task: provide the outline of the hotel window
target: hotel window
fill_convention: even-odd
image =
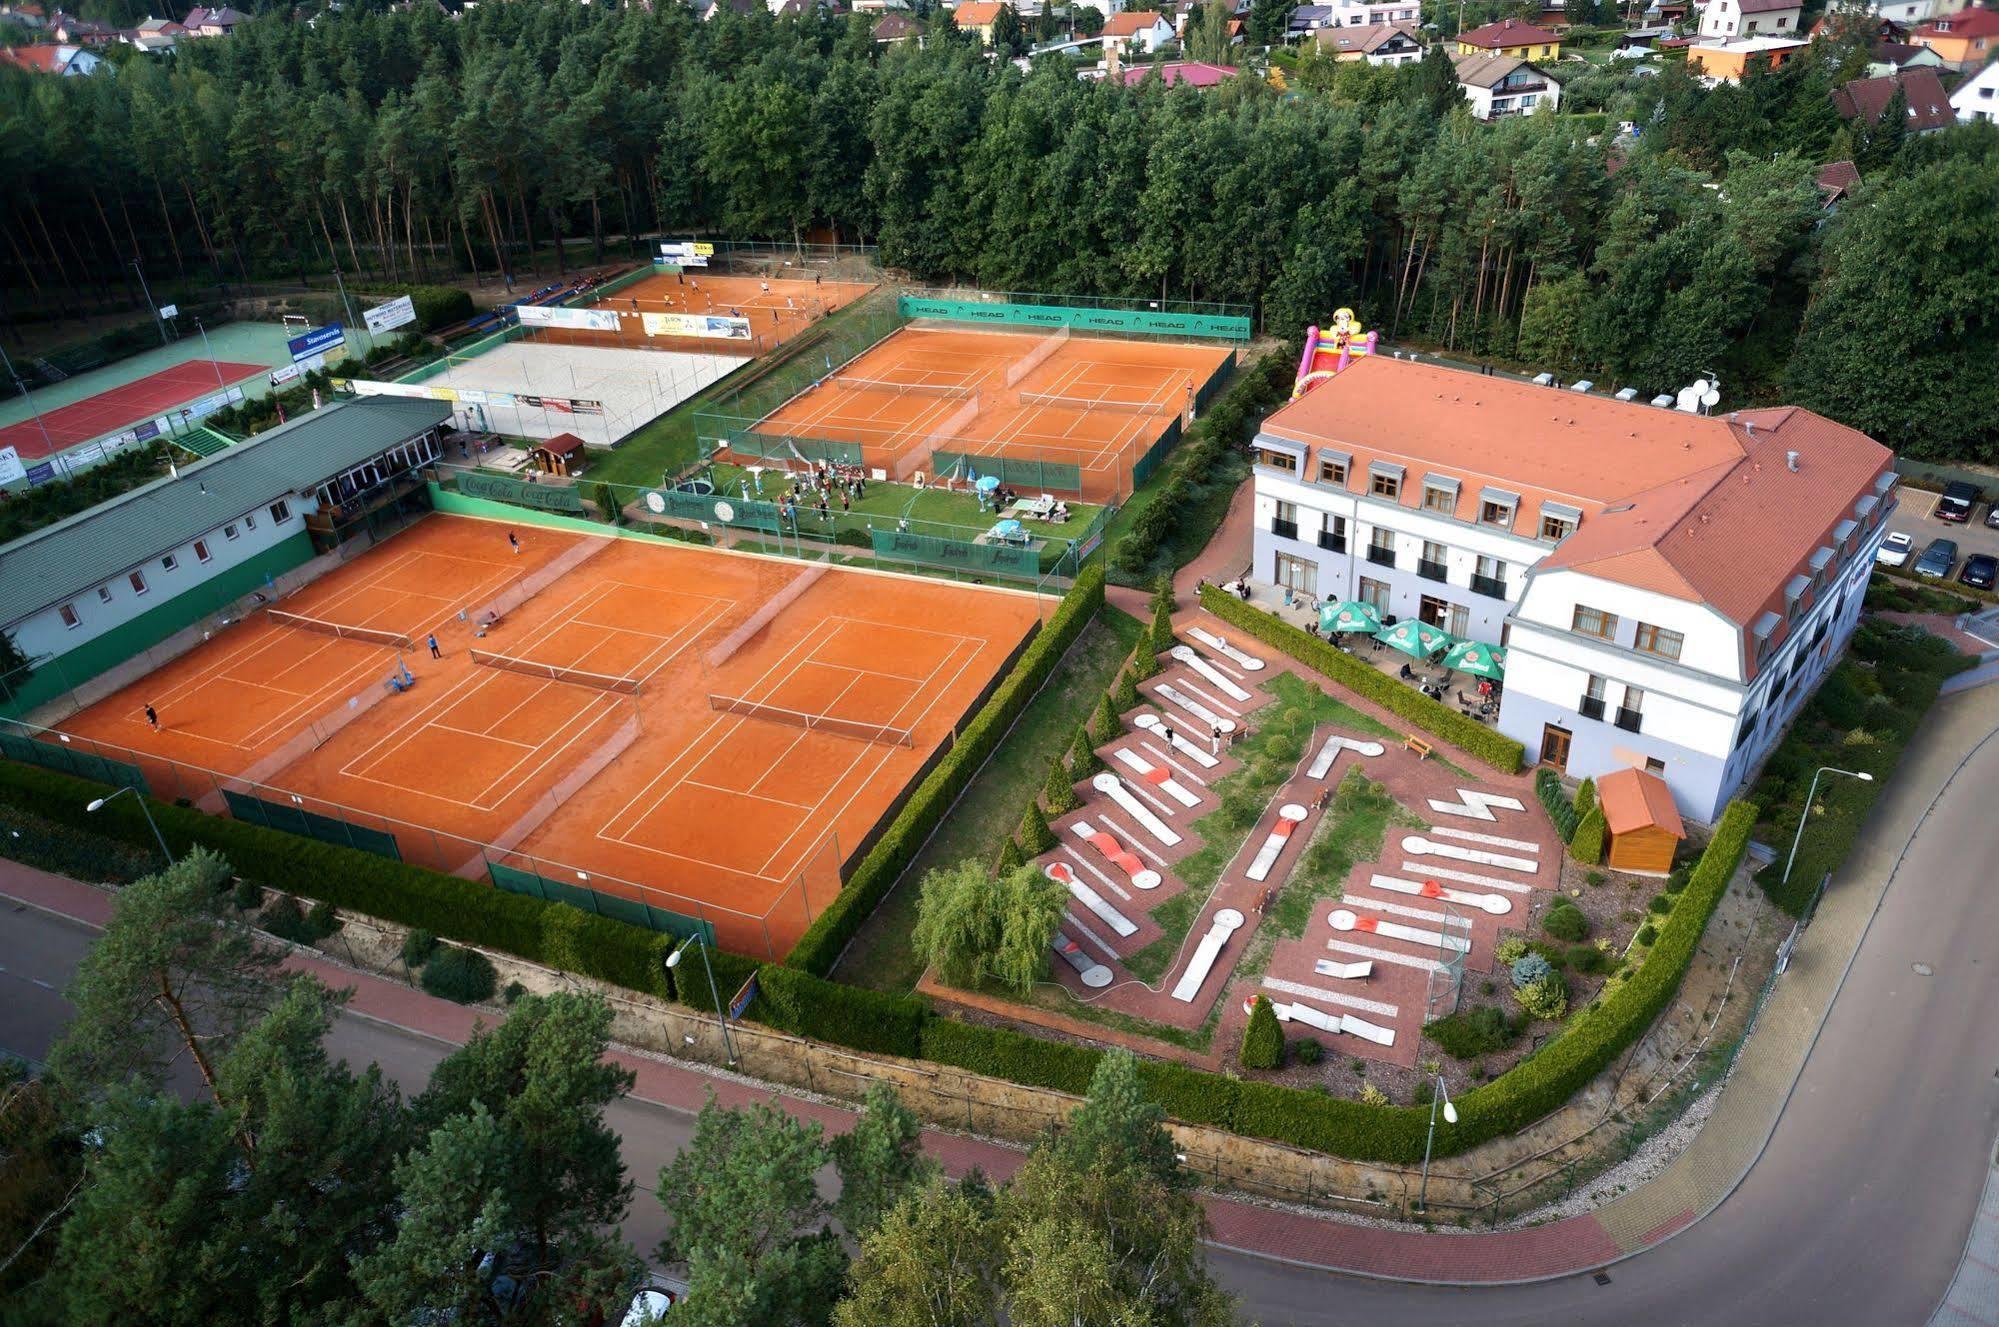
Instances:
[[[1514,510],[1512,505],[1488,499],[1481,501],[1478,518],[1479,524],[1510,528],[1513,520]]]
[[[1322,456],[1319,463],[1318,479],[1321,483],[1345,487],[1348,478],[1349,462],[1345,457]]]
[[[1499,559],[1487,556],[1478,556],[1471,584],[1474,591],[1489,597],[1502,598],[1506,596],[1506,564]]]
[[[142,572],[135,570],[128,577],[131,587],[136,594],[142,596],[147,593],[148,587]]]
[[[1296,504],[1279,500],[1276,504],[1270,532],[1278,536],[1295,539],[1298,533]]]
[[[1426,482],[1423,489],[1422,504],[1423,510],[1450,515],[1455,513],[1457,494],[1455,488]]]
[[[1371,472],[1370,492],[1374,496],[1392,500],[1399,500],[1402,477],[1398,471],[1376,470]]]
[[[1576,527],[1575,518],[1560,512],[1552,512],[1544,508],[1541,517],[1539,532],[1539,539],[1559,542],[1575,532]]]
[[[1322,519],[1322,526],[1318,539],[1319,547],[1334,552],[1345,552],[1347,548],[1347,527],[1345,518],[1337,515],[1325,514]]]
[[[170,553],[162,557],[161,562],[163,570],[171,572],[177,568],[177,556]]]
[[[66,628],[73,629],[80,625],[80,618],[73,605],[65,602],[59,609],[59,616]]]
[[[205,540],[195,540],[193,548],[199,562],[205,563],[211,560],[211,555]]]
[[[1389,610],[1390,587],[1387,583],[1363,577],[1359,581],[1358,599],[1374,608],[1377,612],[1386,615]]]
[[[274,523],[282,524],[290,519],[289,507],[287,502],[280,500],[269,507],[268,511]]]
[[[1683,634],[1643,623],[1638,623],[1633,647],[1639,651],[1656,655],[1671,660],[1677,660],[1680,656],[1684,638]]]
[[[228,523],[223,528],[225,539],[229,540],[233,540],[239,537],[238,527],[233,523]]]
[[[1593,674],[1588,676],[1584,693],[1580,700],[1579,711],[1584,717],[1599,720],[1604,717],[1606,680],[1601,677]]]
[[[100,602],[104,604],[111,604],[113,596],[109,586],[99,586],[97,589],[97,596]]]
[[[1447,566],[1448,550],[1446,546],[1434,541],[1423,541],[1417,573],[1427,579],[1442,582],[1447,581],[1448,570]]]
[[[1636,732],[1640,731],[1644,693],[1641,689],[1627,685],[1614,720],[1617,726],[1627,731]]]
[[[253,513],[246,513],[243,519],[244,527],[249,530],[254,530],[256,526],[255,517]]]
[[[1396,565],[1396,554],[1393,532],[1382,527],[1376,526],[1371,528],[1367,559],[1374,564],[1392,567]]]
[[[1617,617],[1597,609],[1577,604],[1574,610],[1572,628],[1575,632],[1608,640],[1614,637],[1618,623]]]
[[[1259,452],[1259,462],[1271,468],[1295,474],[1299,468],[1296,456],[1286,452],[1262,448]]]

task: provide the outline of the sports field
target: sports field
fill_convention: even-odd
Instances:
[[[545,438],[572,432],[593,445],[610,446],[743,364],[734,354],[696,354],[549,342],[544,339],[507,342],[460,361],[424,380],[424,387],[454,390],[453,418],[460,427],[524,438]],[[598,403],[599,412],[589,414],[559,407],[577,398]],[[724,350],[729,343],[713,342],[710,349]]]
[[[1197,392],[1232,356],[1223,348],[911,324],[751,426],[760,438],[810,439],[859,445],[866,465],[905,479],[934,467],[934,453],[1071,465],[1080,471],[1079,495],[1090,501],[1107,501],[1132,490],[1132,465],[1192,407]]]
[[[225,790],[392,834],[404,859],[484,880],[488,861],[710,921],[721,944],[738,952],[781,957],[838,889],[841,863],[853,856],[1048,609],[1037,596],[669,544],[514,526],[517,554],[502,523],[433,515],[267,611],[257,613],[63,725],[82,747],[138,762],[158,794],[221,810]],[[415,679],[405,692],[387,686],[402,665]],[[424,638],[435,631],[443,658],[431,659]]]
[[[620,313],[620,332],[548,328],[533,328],[536,338],[560,344],[643,347],[699,353],[761,353],[791,340],[823,317],[863,297],[876,287],[866,283],[719,275],[691,269],[679,275],[654,274],[597,301],[595,307]],[[647,323],[646,314],[746,319],[748,336],[732,344],[730,339],[676,334],[671,323]]]
[[[192,359],[43,413],[38,417],[0,428],[0,447],[13,447],[22,458],[38,459],[114,432],[130,424],[159,417],[191,401],[225,392],[229,386],[268,375],[268,368],[260,364]]]

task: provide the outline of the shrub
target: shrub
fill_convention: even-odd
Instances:
[[[1570,841],[1569,850],[1573,859],[1586,866],[1595,866],[1602,858],[1607,827],[1601,807],[1592,807],[1588,814],[1582,817]]]
[[[502,1003],[509,1007],[516,1003],[520,998],[527,994],[527,988],[521,983],[517,981],[511,981],[501,992]]]
[[[1372,1082],[1363,1082],[1358,1099],[1363,1105],[1377,1109],[1388,1107],[1391,1103],[1386,1093]]]
[[[1077,781],[1085,781],[1104,771],[1106,767],[1096,751],[1087,726],[1079,725],[1070,750],[1072,771]]]
[[[1591,888],[1603,886],[1608,876],[1601,870],[1591,870],[1586,873],[1586,882]]]
[[[1565,844],[1575,836],[1580,818],[1568,798],[1558,776],[1550,769],[1544,766],[1537,769],[1535,777],[1536,794]]]
[[[597,483],[594,492],[594,502],[602,519],[613,526],[622,524],[623,514],[614,489],[609,483]]]
[[[1524,1012],[1535,1018],[1552,1020],[1561,1018],[1567,1009],[1567,988],[1561,975],[1551,972],[1540,979],[1516,990],[1515,996]]]
[[[1301,1065],[1311,1066],[1319,1064],[1323,1057],[1323,1046],[1315,1037],[1305,1036],[1290,1042],[1290,1054]]]
[[[1525,757],[1521,744],[1428,697],[1281,619],[1236,599],[1214,586],[1202,586],[1201,602],[1210,612],[1407,721],[1506,773],[1517,771]]]
[[[1049,814],[1059,817],[1077,809],[1082,804],[1075,792],[1068,765],[1064,757],[1058,754],[1052,762],[1043,792]]]
[[[304,913],[295,899],[282,894],[275,897],[259,916],[258,927],[287,941],[299,944],[311,944],[316,938]]]
[[[1111,696],[1105,695],[1099,702],[1090,720],[1089,735],[1094,746],[1105,745],[1123,736],[1124,730]]]
[[[1102,1053],[1092,1048],[1047,1041],[1002,1028],[962,1023],[949,1018],[933,1017],[921,1024],[921,1055],[926,1060],[1017,1082],[1081,1095],[1086,1092]]]
[[[1664,893],[1654,896],[1647,902],[1647,908],[1649,912],[1662,915],[1670,912],[1674,905],[1674,898]]]
[[[1144,702],[1136,686],[1136,680],[1133,668],[1127,667],[1121,672],[1111,696],[1111,703],[1121,715],[1139,707]]]
[[[339,927],[338,911],[330,904],[322,901],[316,903],[309,909],[306,920],[308,928],[315,940],[335,934]]]
[[[1423,1032],[1451,1057],[1463,1061],[1505,1049],[1518,1040],[1524,1025],[1520,1020],[1511,1018],[1497,1006],[1483,1006],[1437,1019],[1424,1027]]]
[[[1543,954],[1536,952],[1528,952],[1512,963],[1510,973],[1512,983],[1517,991],[1553,975],[1553,966]]]
[[[419,927],[410,931],[406,937],[401,950],[402,961],[411,971],[420,968],[435,952],[438,946],[437,937],[429,931]]]
[[[1054,849],[1058,842],[1039,804],[1031,801],[1023,817],[1019,832],[1022,845],[1022,856],[1028,858],[1037,857]]]
[[[1587,817],[1589,813],[1597,808],[1597,796],[1593,778],[1586,778],[1579,785],[1574,801],[1574,810],[1579,820]]]
[[[1150,652],[1164,652],[1172,648],[1176,642],[1172,622],[1172,616],[1175,606],[1170,579],[1154,592],[1154,615],[1148,635],[1149,641],[1140,646]]]
[[[1009,837],[1002,845],[994,866],[994,874],[1002,874],[1022,866],[1026,859],[1019,842],[1015,837]]]
[[[482,1003],[492,998],[496,985],[496,973],[490,961],[478,951],[454,947],[446,947],[438,950],[423,966],[419,983],[427,993],[462,1004]]]
[[[691,946],[674,969],[669,970],[672,981],[672,998],[692,1009],[711,1014],[722,1012],[750,977],[759,974],[763,966],[754,960],[708,946],[703,952]],[[761,1017],[761,1009],[754,1001],[744,1017]],[[668,950],[679,942],[670,937],[664,937],[664,946]]]
[[[1157,675],[1163,670],[1158,657],[1147,644],[1141,642],[1129,665],[1129,672],[1135,681],[1142,681]]]
[[[1692,864],[1684,862],[1673,868],[1664,886],[1665,892],[1670,895],[1677,895],[1685,889],[1691,876]]]
[[[919,996],[889,994],[832,982],[782,965],[764,965],[758,972],[759,998],[752,1008],[760,1021],[791,1033],[869,1053],[915,1058],[921,1054],[921,1029],[929,1011],[928,1001]]]
[[[1248,1024],[1245,1028],[1238,1058],[1243,1067],[1253,1069],[1275,1069],[1282,1066],[1285,1046],[1282,1029],[1269,998],[1259,994],[1254,998]]]
[[[1577,945],[1570,948],[1568,952],[1569,966],[1579,973],[1598,975],[1609,972],[1614,962],[1610,955],[1590,945]]]
[[[1588,920],[1581,910],[1570,903],[1562,902],[1551,907],[1542,920],[1542,930],[1555,939],[1571,942],[1584,940],[1589,932]]]
[[[1498,962],[1509,966],[1528,952],[1526,940],[1518,935],[1507,935],[1499,940],[1495,946],[1495,957]]]
[[[1635,940],[1638,947],[1649,948],[1655,944],[1658,937],[1658,929],[1649,922],[1639,928]]]
[[[233,904],[240,912],[254,912],[261,906],[263,890],[254,881],[239,877],[233,885]]]

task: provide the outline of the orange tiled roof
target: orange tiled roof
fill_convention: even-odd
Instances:
[[[1598,800],[1610,832],[1614,835],[1656,826],[1683,840],[1685,831],[1669,787],[1661,777],[1648,771],[1635,768],[1624,768],[1605,775],[1596,781]]]
[[[1554,44],[1564,40],[1561,35],[1518,20],[1506,19],[1460,34],[1457,40],[1464,44],[1494,50],[1526,44]]]
[[[1004,5],[996,0],[969,0],[953,11],[953,20],[958,27],[979,27],[994,22]]]
[[[1108,37],[1131,37],[1149,29],[1156,23],[1162,21],[1162,15],[1151,11],[1126,11],[1111,16],[1106,22],[1102,30],[1102,35]]]

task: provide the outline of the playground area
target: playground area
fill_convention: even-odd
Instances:
[[[707,934],[733,952],[780,958],[827,903],[898,799],[1050,610],[1042,597],[632,538],[436,514],[68,719],[60,731],[21,729],[69,751],[135,765],[151,793],[652,925]]]
[[[726,436],[734,457],[781,462],[825,460],[868,468],[894,480],[969,481],[976,475],[991,476],[1019,490],[1077,495],[1095,503],[1113,500],[1143,482],[1146,459],[1170,443],[1206,393],[1232,363],[1232,352],[1222,347],[1075,336],[1066,326],[1046,334],[980,329],[927,320],[910,323],[836,372]]]

